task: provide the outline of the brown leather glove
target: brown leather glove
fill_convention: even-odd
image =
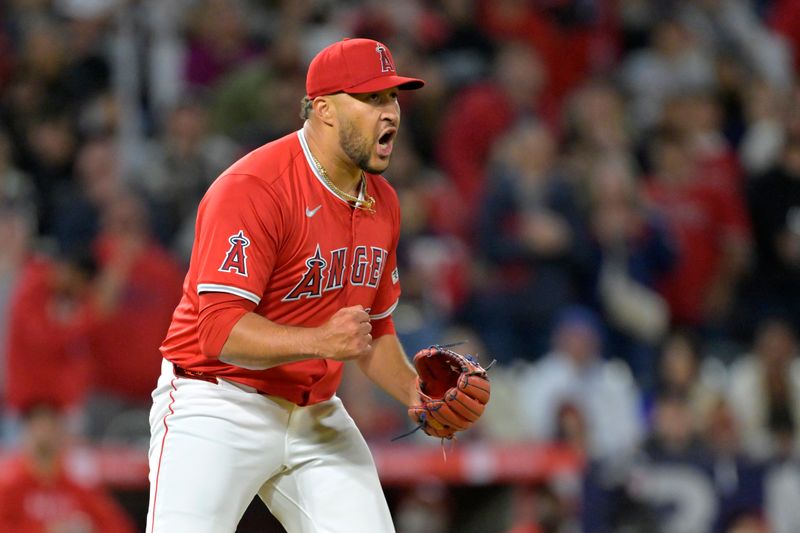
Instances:
[[[418,352],[413,359],[418,375],[417,388],[421,403],[409,408],[408,415],[429,435],[448,439],[452,439],[455,432],[467,429],[481,416],[490,397],[490,384],[486,371],[473,356],[460,354],[442,346],[434,345]]]

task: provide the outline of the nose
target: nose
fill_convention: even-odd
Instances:
[[[396,101],[386,102],[382,107],[381,114],[381,120],[388,122],[391,126],[397,127],[400,117],[400,111],[399,106]]]

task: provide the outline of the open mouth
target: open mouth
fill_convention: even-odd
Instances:
[[[390,128],[385,131],[378,139],[377,150],[379,156],[383,157],[387,157],[391,154],[393,146],[393,140],[397,130],[394,128]]]

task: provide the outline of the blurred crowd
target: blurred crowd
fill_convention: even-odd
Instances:
[[[193,236],[196,206],[207,187],[237,156],[297,129],[307,63],[324,45],[347,36],[373,37],[389,45],[400,71],[427,80],[425,90],[401,94],[402,126],[387,177],[399,193],[403,218],[399,255],[403,297],[393,317],[409,353],[432,343],[465,340],[464,348],[493,366],[493,399],[484,421],[463,439],[490,442],[557,442],[586,454],[586,468],[581,483],[546,483],[509,489],[500,517],[487,526],[458,525],[464,531],[562,532],[661,531],[668,533],[800,531],[800,343],[800,4],[795,0],[348,0],[10,0],[0,4],[0,390],[3,442],[16,447],[54,412],[73,439],[147,447],[149,395],[160,367],[158,348],[180,294]],[[408,429],[405,414],[355,372],[348,372],[341,394],[367,439],[382,442]],[[395,509],[400,531],[449,531],[454,517],[434,514],[452,495],[438,487],[422,487],[401,500]]]

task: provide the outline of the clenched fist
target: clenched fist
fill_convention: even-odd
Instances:
[[[326,323],[319,327],[319,341],[322,348],[321,352],[324,358],[342,361],[358,358],[369,353],[371,349],[372,337],[370,333],[372,328],[368,314],[361,305],[339,309]]]

